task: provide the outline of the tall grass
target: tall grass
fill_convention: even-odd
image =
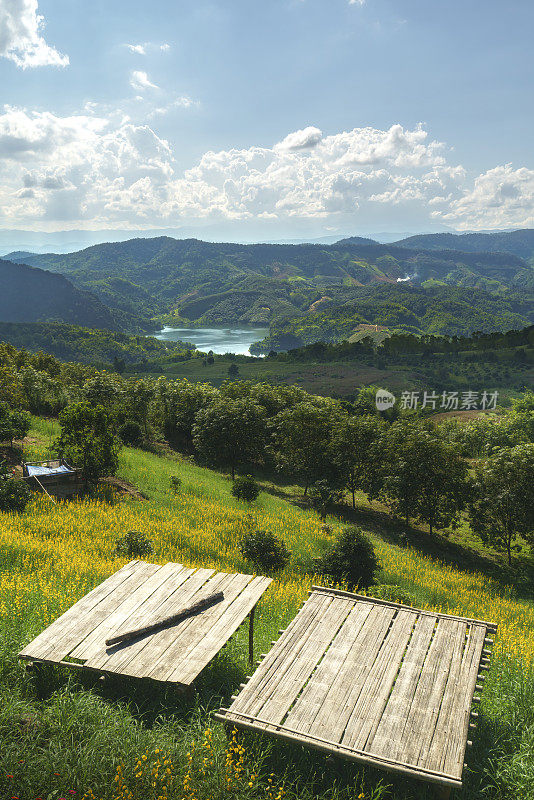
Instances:
[[[212,722],[211,712],[229,699],[248,670],[246,632],[242,630],[201,676],[195,699],[181,697],[171,688],[125,680],[101,682],[83,674],[68,678],[61,670],[26,675],[15,657],[20,648],[81,596],[126,562],[114,554],[114,542],[128,530],[141,530],[154,544],[153,562],[173,561],[231,571],[250,571],[236,546],[239,533],[254,524],[282,536],[292,553],[292,562],[276,579],[258,606],[256,630],[256,652],[265,652],[278,630],[292,618],[314,580],[307,566],[328,544],[332,535],[323,529],[316,515],[263,492],[251,508],[233,498],[227,478],[184,461],[180,462],[132,449],[123,450],[119,472],[149,496],[145,502],[130,500],[111,505],[95,501],[56,504],[38,496],[23,515],[0,515],[0,696],[0,797],[25,799],[85,796],[86,800],[155,800],[159,798],[254,798],[313,797],[377,800],[381,798],[423,798],[431,795],[424,786],[314,755],[300,749],[252,737],[228,744],[221,726]],[[383,579],[411,591],[422,606],[499,622],[493,664],[483,693],[480,720],[461,798],[534,798],[534,607],[482,575],[455,570],[411,550],[390,545],[375,537],[374,541],[383,567]],[[43,453],[54,433],[54,423],[39,421],[31,434]],[[183,482],[179,493],[170,491],[170,478],[177,473]],[[329,519],[335,534],[339,522]]]

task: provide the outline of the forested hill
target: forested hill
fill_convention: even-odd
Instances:
[[[96,297],[90,293],[76,288],[68,279],[61,275],[0,259],[0,320],[4,322],[41,322],[60,321],[85,325],[89,327],[116,330],[120,327],[116,318],[109,309]]]
[[[492,252],[510,253],[534,264],[534,229],[523,229],[523,230],[489,233],[472,233],[460,234],[442,233],[411,236],[395,243],[396,245],[410,248],[429,250],[441,250],[445,249],[475,253]]]
[[[471,253],[448,250],[435,251],[374,243],[370,240],[350,239],[333,245],[305,244],[300,245],[211,243],[193,239],[178,240],[165,237],[96,245],[72,254],[12,254],[15,260],[66,274],[78,287],[95,293],[103,302],[121,311],[149,316],[172,312],[180,319],[202,324],[266,323],[276,318],[314,311],[316,303],[336,287],[348,290],[407,281],[414,285],[477,288],[504,295],[510,292],[534,293],[534,268],[517,256],[504,253]]]

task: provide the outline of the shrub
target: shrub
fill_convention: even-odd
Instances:
[[[153,554],[154,550],[152,544],[141,532],[135,531],[130,531],[116,541],[116,552],[118,556],[135,557],[139,557]]]
[[[134,420],[127,420],[119,427],[119,435],[123,443],[127,445],[134,446],[139,445],[142,440],[142,429],[139,423]]]
[[[231,491],[232,495],[236,498],[248,502],[253,502],[259,496],[260,490],[258,485],[254,478],[250,476],[240,477],[234,481]]]
[[[317,572],[330,578],[337,583],[345,583],[351,591],[357,588],[366,589],[375,582],[375,575],[380,566],[372,544],[360,528],[356,527],[349,527],[342,532],[330,550],[325,553],[321,558],[315,560],[315,568]]]
[[[180,489],[182,485],[182,481],[180,477],[176,475],[174,475],[170,477],[170,483],[171,491],[177,493]]]
[[[256,530],[245,534],[240,544],[240,549],[241,553],[246,560],[251,562],[259,571],[270,573],[278,571],[282,569],[289,563],[291,555],[284,542],[277,537],[270,531]]]
[[[2,478],[0,481],[0,511],[5,512],[23,512],[28,504],[31,495],[31,491],[25,481],[21,480],[16,480],[12,478]]]

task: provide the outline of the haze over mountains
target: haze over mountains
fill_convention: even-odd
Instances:
[[[479,234],[425,234],[382,245],[367,237],[350,237],[331,244],[254,244],[216,243],[167,237],[141,238],[102,244],[67,254],[13,252],[0,265],[4,302],[0,307],[0,321],[43,322],[54,320],[125,331],[150,331],[159,326],[154,317],[181,325],[265,325],[305,317],[305,327],[313,329],[318,314],[345,319],[349,306],[355,322],[372,322],[420,332],[435,332],[464,335],[475,329],[502,329],[532,323],[534,302],[534,230]],[[328,336],[328,325],[322,324],[320,336]],[[395,314],[386,314],[387,308],[396,308]]]

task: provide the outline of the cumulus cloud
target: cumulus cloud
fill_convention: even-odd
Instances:
[[[275,149],[282,150],[293,151],[307,149],[313,147],[321,141],[322,137],[322,131],[315,127],[309,126],[303,129],[298,130],[287,135],[282,141],[275,145]]]
[[[126,44],[126,46],[130,52],[141,55],[145,55],[146,53],[146,46],[142,44]]]
[[[246,224],[257,219],[271,225],[294,219],[350,229],[350,225],[366,226],[369,220],[391,220],[392,208],[398,221],[408,216],[422,226],[435,219],[461,228],[504,227],[534,224],[534,170],[497,167],[472,180],[461,165],[450,163],[450,151],[420,126],[410,129],[395,124],[385,131],[368,127],[326,135],[312,126],[289,134],[273,147],[259,146],[205,152],[192,168],[179,172],[172,148],[149,124],[140,124],[118,114],[110,116],[95,109],[67,117],[7,107],[0,115],[0,212],[5,226],[63,220],[105,227],[116,225],[158,226],[239,220]],[[188,108],[189,98],[177,98],[174,103]]]
[[[18,66],[23,68],[45,66],[65,66],[69,64],[69,57],[62,54],[47,43],[41,34],[44,27],[44,18],[38,12],[38,0],[1,0],[0,5],[0,55],[12,61]]]
[[[491,169],[475,178],[473,187],[465,191],[460,197],[451,199],[447,210],[436,210],[432,216],[453,222],[459,229],[479,228],[534,227],[534,170],[523,168],[513,169],[511,163]]]
[[[139,70],[134,70],[131,74],[130,80],[130,84],[134,90],[140,92],[147,89],[158,89],[159,87],[150,81],[148,77],[147,72]]]

